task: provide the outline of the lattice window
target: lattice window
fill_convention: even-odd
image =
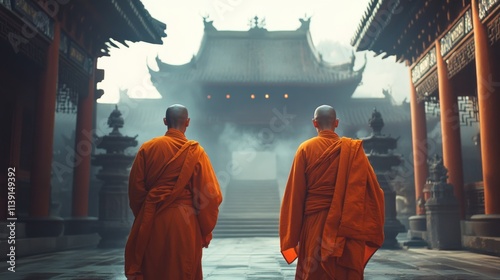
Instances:
[[[428,96],[424,99],[425,103],[425,112],[433,116],[439,116],[440,112],[439,99],[438,100],[437,96]]]
[[[473,96],[459,96],[457,102],[458,100],[458,107],[460,123],[461,126],[470,126],[474,123],[479,122],[479,111],[477,97]],[[428,96],[422,101],[425,101],[425,112],[430,115],[440,117],[440,107],[439,100],[437,96]]]
[[[60,113],[75,114],[76,114],[77,110],[78,102],[78,92],[70,88],[65,84],[59,84],[56,101],[56,112]]]
[[[479,116],[478,112],[479,112],[477,97],[473,96],[459,96],[458,99],[459,112],[460,120],[460,124],[464,126],[470,126],[474,123],[477,123],[479,120]]]

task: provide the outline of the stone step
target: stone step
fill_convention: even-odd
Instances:
[[[240,221],[242,220],[238,221],[233,219],[224,220],[226,219],[219,219],[217,223],[217,225],[249,225],[258,226],[273,225],[277,225],[279,221],[278,219],[269,219],[255,220],[245,221],[247,220]]]
[[[221,212],[221,216],[223,216],[223,214],[230,214],[234,216],[236,214],[240,214],[243,216],[248,216],[252,213],[256,214],[260,213],[260,214],[264,213],[273,214],[277,215],[279,212],[279,208],[258,207],[252,206],[247,206],[245,211],[239,208],[234,207],[230,207],[226,208],[222,211]]]
[[[244,218],[240,219],[232,217],[226,217],[228,218],[221,217],[218,222],[231,223],[251,224],[269,224],[276,223],[279,221],[278,217],[269,217],[252,219],[248,219]]]
[[[241,181],[235,180],[230,183],[227,188],[224,197],[224,202],[221,208],[217,225],[214,231],[214,236],[219,238],[224,237],[274,237],[278,236],[280,201],[277,181],[273,180],[264,180]]]
[[[215,226],[217,227],[213,230],[216,232],[226,231],[227,232],[248,231],[256,232],[261,231],[277,231],[278,229],[278,225],[257,226],[253,225],[239,225],[238,227],[223,225]]]
[[[219,236],[223,235],[226,236],[238,237],[239,236],[246,236],[261,237],[266,236],[273,235],[277,236],[279,231],[277,224],[273,226],[261,227],[244,227],[240,226],[236,227],[216,227],[213,232],[214,235]]]
[[[230,234],[222,233],[214,233],[214,238],[240,238],[259,237],[277,237],[279,236],[278,232],[268,233],[261,233],[257,234],[253,233],[237,232],[239,233],[228,233]]]
[[[235,231],[243,228],[256,231],[262,229],[278,229],[278,224],[257,225],[244,225],[240,224],[236,226],[235,225],[231,225],[217,224],[215,228],[216,229],[234,230]]]

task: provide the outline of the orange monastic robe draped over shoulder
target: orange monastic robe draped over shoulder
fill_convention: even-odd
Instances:
[[[301,144],[296,153],[282,202],[280,217],[280,238],[282,254],[289,264],[298,258],[296,279],[320,280],[325,279],[348,280],[363,279],[364,268],[371,257],[382,244],[384,239],[383,231],[384,219],[384,194],[377,181],[376,176],[363,150],[361,141],[340,137],[332,131],[321,131],[318,136],[310,139]]]
[[[130,172],[129,185],[130,206],[135,217],[125,250],[125,273],[129,279],[144,279],[148,280],[161,279],[202,279],[202,247],[207,247],[211,239],[218,215],[218,207],[222,201],[222,197],[216,177],[208,157],[201,146],[196,141],[188,141],[181,131],[173,129],[169,129],[165,136],[155,138],[143,144],[139,150]]]

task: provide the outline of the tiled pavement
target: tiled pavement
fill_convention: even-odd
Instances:
[[[379,250],[370,262],[365,271],[365,280],[416,279],[440,280],[445,279],[500,279],[500,258],[463,251],[438,251],[423,249],[410,249],[406,250]],[[279,239],[271,238],[238,238],[216,239],[212,241],[210,248],[205,249],[203,259],[204,279],[215,280],[266,279],[293,279],[295,264],[287,265],[279,252]],[[4,280],[17,279],[32,279],[36,280],[53,279],[84,279],[88,280],[115,279],[125,279],[122,273],[123,269],[123,250],[119,249],[110,250],[92,249],[84,249],[22,258],[16,262],[16,273],[8,272],[5,261],[0,266],[0,279]]]

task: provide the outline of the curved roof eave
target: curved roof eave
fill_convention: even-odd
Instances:
[[[156,77],[166,76],[170,79],[180,80],[189,80],[195,82],[205,82],[203,65],[198,63],[204,59],[203,57],[208,47],[220,38],[232,40],[246,39],[267,40],[295,39],[304,41],[305,52],[311,53],[305,57],[310,57],[313,69],[319,69],[318,74],[328,81],[321,81],[321,78],[304,82],[312,84],[329,84],[333,85],[346,82],[360,82],[366,63],[366,54],[364,65],[358,70],[354,70],[354,65],[355,59],[354,52],[350,62],[339,64],[330,63],[323,60],[321,56],[314,46],[309,29],[302,26],[296,30],[286,31],[274,31],[260,30],[258,35],[253,35],[248,31],[219,31],[211,24],[205,24],[205,31],[198,52],[193,57],[190,62],[180,65],[169,64],[164,62],[157,56],[156,61],[159,70],[157,71],[150,69],[150,73],[155,72]],[[282,80],[283,75],[278,75],[276,80],[256,80],[255,83],[259,83],[268,84],[274,82],[292,84],[294,80],[302,83],[300,76],[287,81]],[[246,83],[248,79],[237,79],[234,81],[226,80],[225,77],[212,77],[215,79],[207,82],[213,82],[220,83],[227,82]],[[272,34],[281,34],[278,36],[272,36]]]

